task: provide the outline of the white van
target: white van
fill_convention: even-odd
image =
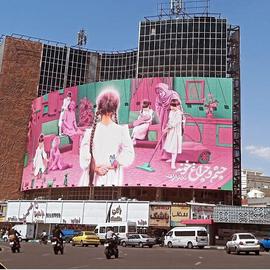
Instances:
[[[165,235],[164,245],[170,248],[175,247],[186,247],[191,248],[195,247],[204,248],[204,246],[208,245],[208,234],[206,228],[202,227],[176,227],[171,230]]]
[[[115,234],[116,233],[120,239],[126,238],[128,233],[136,233],[137,231],[137,227],[136,222],[126,221],[128,222],[118,222],[102,223],[98,224],[95,229],[95,233],[99,236],[101,242],[104,242],[106,233],[108,229],[108,228],[112,228]]]

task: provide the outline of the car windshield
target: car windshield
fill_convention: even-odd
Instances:
[[[239,234],[239,239],[255,239],[255,237],[253,235],[249,234],[241,234],[240,236]]]
[[[207,236],[207,232],[205,231],[198,231],[197,234],[199,236]]]
[[[150,238],[150,236],[148,235],[141,235],[143,239],[144,238]]]

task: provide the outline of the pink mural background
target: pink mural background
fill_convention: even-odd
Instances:
[[[197,116],[186,104],[186,87],[175,89],[173,78],[131,79],[130,89],[116,89],[120,91],[130,91],[130,99],[129,106],[130,110],[129,121],[130,133],[132,135],[132,124],[140,110],[142,105],[142,100],[146,99],[150,101],[150,107],[154,112],[155,116],[149,127],[145,139],[137,140],[134,146],[135,156],[134,162],[128,167],[124,168],[124,177],[123,186],[147,186],[210,189],[230,189],[230,182],[232,178],[232,119],[218,114],[213,110],[207,113],[205,107]],[[80,144],[87,126],[78,126],[77,132],[71,137],[61,136],[60,157],[62,163],[72,165],[59,169],[46,171],[38,177],[34,175],[33,164],[39,138],[46,125],[52,125],[48,127],[49,133],[44,135],[44,149],[49,161],[53,141],[58,134],[56,130],[64,100],[71,91],[71,100],[77,104],[76,112],[77,126],[79,122],[79,97],[80,87],[70,87],[61,92],[57,91],[51,93],[46,96],[35,99],[32,106],[33,111],[29,123],[29,128],[27,150],[27,159],[24,170],[21,189],[25,190],[49,187],[77,187],[82,173],[79,161]],[[149,161],[162,134],[161,126],[155,105],[157,99],[156,86],[160,83],[167,84],[169,88],[179,93],[186,119],[183,137],[182,153],[177,155],[176,169],[171,169],[171,164],[162,160],[163,148],[159,146],[151,162],[151,166],[156,171],[152,172],[143,170],[136,167]],[[95,100],[90,100],[91,104],[95,104]],[[231,92],[227,91],[227,95],[231,96]],[[223,106],[221,100],[218,106]],[[121,102],[121,106],[126,105]]]

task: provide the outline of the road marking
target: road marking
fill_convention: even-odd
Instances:
[[[201,262],[198,262],[194,264],[196,265],[196,266],[201,264]]]

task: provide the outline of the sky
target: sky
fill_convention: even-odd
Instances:
[[[76,44],[77,33],[82,27],[86,30],[88,37],[87,49],[111,51],[122,50],[137,48],[139,22],[148,16],[153,16],[157,14],[157,7],[160,2],[168,4],[169,0],[75,0],[48,0],[44,1],[32,0],[1,0],[0,5],[1,12],[0,19],[0,35],[4,34],[9,35],[13,33],[31,36],[49,40],[59,41],[71,46]],[[210,13],[220,13],[222,17],[227,19],[230,24],[240,26],[241,30],[241,122],[242,144],[242,168],[261,171],[266,175],[270,176],[270,147],[269,138],[270,130],[268,105],[270,105],[270,88],[268,80],[270,76],[269,64],[270,60],[270,19],[269,15],[270,5],[270,0],[210,0]]]

